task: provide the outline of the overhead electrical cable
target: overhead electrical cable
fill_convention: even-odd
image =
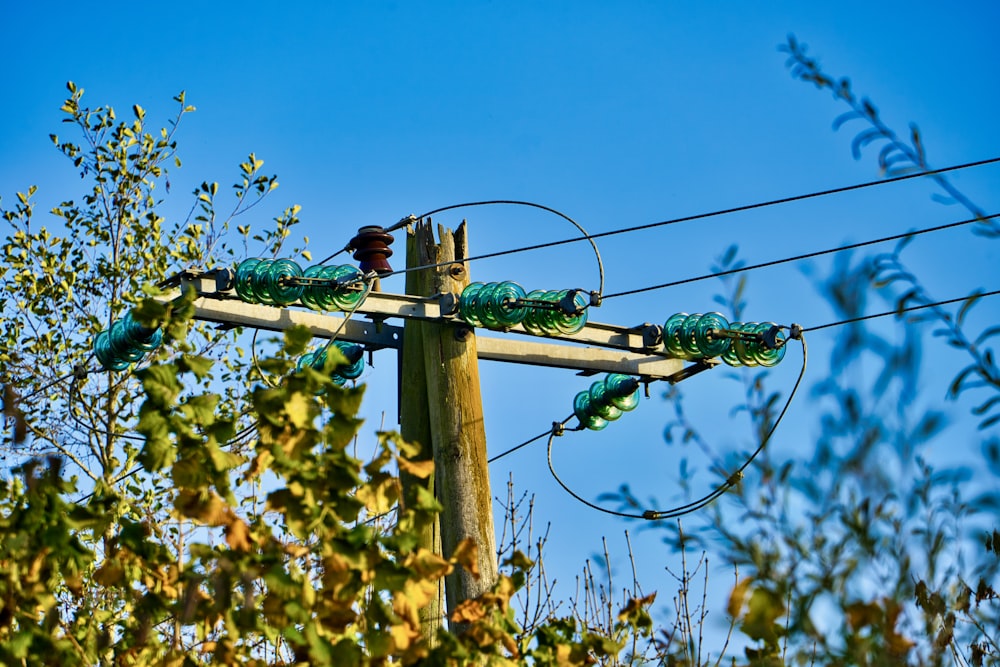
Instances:
[[[802,365],[798,376],[782,409],[768,431],[754,451],[750,454],[739,468],[727,477],[726,481],[698,500],[666,510],[645,510],[640,514],[609,509],[588,501],[572,490],[568,486],[556,473],[552,460],[553,443],[556,436],[563,434],[558,424],[554,425],[547,444],[547,458],[550,471],[557,483],[573,497],[580,502],[596,510],[619,517],[649,520],[658,520],[679,517],[705,507],[738,483],[743,477],[743,473],[763,450],[770,440],[786,413],[804,377],[807,368],[808,352],[806,342],[800,331],[796,334],[802,346],[803,354]]]
[[[92,354],[81,364],[75,365],[73,369],[29,393],[24,396],[16,396],[17,402],[23,402],[35,396],[68,379],[73,378],[77,380],[85,378],[86,376],[99,370],[97,369],[86,370],[85,365],[95,356]]]
[[[553,431],[550,429],[520,444],[510,448],[501,453],[494,456],[488,459],[486,463],[491,463],[504,457],[526,446],[535,442],[548,435]],[[575,416],[571,415],[560,422],[553,422],[553,428],[555,429],[563,426]]]
[[[605,295],[603,299],[609,299],[637,294],[725,276],[812,258],[835,253],[912,237],[939,231],[950,229],[1000,217],[1000,213],[987,216],[977,217],[954,222],[865,241],[797,255],[781,259],[719,271],[698,276]]]
[[[660,221],[589,234],[584,237],[575,237],[472,256],[463,261],[469,262],[487,259],[574,243],[585,240],[592,242],[597,239],[651,229],[695,220],[704,219],[837,194],[924,177],[928,177],[960,170],[1000,163],[1000,156],[982,160],[936,169],[923,171],[803,194]],[[514,200],[492,200],[490,201],[464,203],[439,208],[423,215],[427,216],[455,208],[505,202],[514,202]],[[430,264],[394,271],[392,275],[453,264],[454,262]],[[549,207],[530,202],[517,202],[517,203],[544,209]],[[389,229],[395,229],[402,225],[404,221],[417,219],[415,215],[401,221]]]
[[[809,327],[804,327],[802,331],[817,331],[828,328],[894,315],[898,316],[904,313],[967,301],[971,299],[976,299],[999,295],[1000,289],[987,292],[978,292],[967,296],[891,310],[879,313],[871,314],[828,323],[821,325]]]

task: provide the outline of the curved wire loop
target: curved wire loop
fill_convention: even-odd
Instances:
[[[724,482],[702,497],[690,503],[665,510],[645,509],[642,513],[622,512],[602,507],[583,498],[568,487],[556,473],[552,459],[553,438],[561,434],[554,428],[549,437],[547,447],[547,457],[549,470],[560,486],[578,501],[598,511],[620,517],[649,520],[658,520],[676,518],[696,511],[705,507],[721,496],[742,480],[744,472],[767,445],[786,413],[801,383],[807,369],[807,345],[799,327],[796,339],[801,342],[803,353],[802,367],[785,404],[774,423],[760,443],[737,470],[732,473]],[[796,331],[797,325],[792,325],[791,330]]]
[[[393,231],[417,220],[421,220],[435,214],[462,208],[495,205],[512,205],[530,207],[549,212],[562,218],[573,225],[582,235],[582,240],[586,240],[592,247],[598,267],[599,279],[599,286],[592,300],[592,305],[599,305],[603,297],[605,277],[603,261],[596,243],[591,235],[576,221],[566,214],[551,207],[529,201],[513,200],[484,200],[450,205],[429,211],[419,216],[410,216],[401,220],[386,231]],[[395,271],[387,275],[393,275],[418,270],[433,268],[454,263],[449,262],[438,264],[426,265]],[[497,253],[469,257],[464,261],[473,261],[494,256]],[[544,248],[547,244],[541,244],[528,249]]]

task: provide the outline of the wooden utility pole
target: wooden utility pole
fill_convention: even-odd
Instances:
[[[405,321],[400,361],[400,431],[404,441],[421,446],[416,460],[433,460],[433,442],[431,430],[422,330],[428,324],[416,319]],[[436,632],[442,626],[444,585],[441,581],[436,595],[428,604],[419,610],[422,634],[432,647],[436,641]],[[406,274],[406,293],[427,297],[433,294],[429,271],[411,271]],[[422,529],[419,540],[420,547],[437,554],[441,553],[440,522],[436,520]],[[423,486],[433,493],[435,474],[423,480],[401,471],[400,475],[404,500],[412,496],[416,486]],[[411,269],[419,265],[419,255],[416,235],[408,230],[406,241],[406,267]]]
[[[440,518],[441,546],[445,555],[450,555],[464,538],[471,538],[477,546],[478,578],[462,567],[446,578],[446,597],[449,616],[463,600],[476,597],[492,588],[497,578],[495,537],[475,334],[462,322],[425,322],[421,324],[427,407],[435,468],[434,481],[437,496],[444,508]],[[438,227],[439,243],[435,243],[432,224],[421,222],[415,223],[414,238],[419,265],[448,264],[419,272],[427,274],[430,291],[426,294],[459,293],[470,281],[464,261],[468,254],[465,222],[454,232]],[[414,382],[413,378],[404,375],[403,384]]]

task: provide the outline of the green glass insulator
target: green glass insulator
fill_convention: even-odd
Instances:
[[[755,367],[759,365],[752,353],[752,348],[756,343],[752,340],[746,340],[742,338],[738,338],[733,340],[731,349],[738,363],[729,365],[740,366]],[[757,323],[753,322],[742,323],[737,327],[735,324],[731,329],[741,331],[745,333],[756,334]],[[723,356],[723,361],[728,362]]]
[[[121,321],[121,325],[124,330],[126,335],[131,341],[133,346],[145,352],[151,351],[159,347],[162,343],[163,334],[159,328],[152,328],[141,324],[134,318],[131,309]]]
[[[740,344],[737,350],[737,355],[740,359],[743,365],[749,367],[755,367],[759,365],[753,353],[753,348],[760,344],[754,340],[743,340],[741,341],[735,341]],[[754,322],[748,322],[743,324],[742,331],[749,334],[756,334],[758,323]]]
[[[594,414],[589,391],[582,391],[575,396],[574,403],[574,413],[582,426],[591,430],[601,430],[605,428],[609,422],[601,417]]]
[[[119,359],[132,363],[141,360],[145,355],[145,351],[137,347],[125,327],[122,320],[118,320],[114,322],[109,330],[108,340],[109,346],[113,354]]]
[[[473,282],[464,288],[459,298],[459,316],[466,322],[472,326],[481,326],[482,324],[478,317],[477,313],[478,295],[480,291],[485,285],[480,282]]]
[[[276,305],[286,306],[297,302],[303,294],[303,288],[301,284],[294,280],[303,277],[302,269],[297,263],[290,259],[281,259],[273,262],[267,272],[268,292]]]
[[[627,375],[616,373],[612,373],[607,376],[603,382],[606,388],[606,394],[610,399],[612,405],[624,412],[630,411],[636,408],[639,402],[639,381]]]
[[[338,266],[324,266],[317,274],[324,282],[317,285],[312,295],[320,310],[325,311],[335,311],[340,309],[334,298],[336,287],[332,284],[336,279]]]
[[[321,300],[325,288],[321,283],[313,282],[322,278],[322,272],[326,267],[322,265],[314,265],[307,268],[303,274],[303,278],[307,279],[302,291],[300,299],[303,305],[312,310],[322,311]]]
[[[363,273],[356,267],[352,265],[340,265],[327,275],[338,281],[339,285],[329,288],[331,292],[331,298],[337,309],[343,311],[350,311],[357,307],[366,295],[365,289],[361,289],[362,285]]]
[[[94,353],[99,362],[104,369],[110,371],[120,371],[129,367],[130,362],[119,357],[112,347],[109,332],[106,330],[97,334],[94,341]]]
[[[334,373],[346,379],[356,379],[362,374],[365,366],[363,356],[364,351],[362,346],[353,343],[341,341],[335,341],[333,344],[339,349],[348,361],[348,364],[339,364]]]
[[[253,302],[268,305],[276,305],[270,293],[270,280],[269,276],[270,268],[274,263],[275,260],[265,259],[258,262],[251,271],[249,280],[250,290],[253,296]]]
[[[692,360],[704,358],[702,351],[699,348],[695,339],[695,329],[702,316],[699,312],[685,318],[680,327],[678,337],[680,345],[685,355],[684,358]]]
[[[579,291],[574,291],[571,299],[575,312],[569,314],[561,308],[554,310],[553,325],[558,333],[565,335],[572,335],[582,330],[588,320],[588,310],[589,302],[585,294]],[[552,301],[559,304],[570,295],[570,290],[554,291]]]
[[[592,384],[589,390],[591,413],[611,422],[621,417],[622,411],[611,403],[611,397],[607,386],[604,381],[599,381]]]
[[[363,348],[359,345],[352,343],[340,341],[336,341],[332,344],[340,349],[349,362],[336,365],[331,371],[329,377],[337,386],[342,386],[350,379],[355,379],[363,373],[364,369]],[[303,354],[297,363],[297,368],[300,370],[308,366],[320,372],[324,371],[327,361],[327,352],[325,347]]]
[[[491,304],[493,294],[499,283],[486,283],[476,294],[474,307],[475,315],[483,327],[494,330],[503,328],[500,323],[496,318]]]
[[[775,366],[782,360],[785,353],[785,347],[783,344],[779,347],[773,349],[766,347],[762,341],[755,342],[748,348],[752,357],[760,366],[769,367]],[[772,327],[777,326],[772,322],[764,322],[757,325],[754,329],[755,333],[762,334],[769,331]],[[779,342],[783,342],[786,338],[785,333],[780,330],[776,337]]]
[[[721,360],[726,364],[733,367],[737,367],[743,365],[737,353],[737,339],[731,339],[729,348],[720,356]],[[741,331],[743,324],[739,322],[732,322],[729,328],[732,331]]]
[[[724,316],[716,312],[710,312],[701,316],[693,331],[695,344],[701,354],[701,358],[712,358],[720,356],[730,348],[730,339],[721,336],[716,333],[729,328],[729,322]]]
[[[315,359],[316,351],[310,351],[301,355],[296,364],[296,370],[302,370],[307,367],[311,367],[316,368]]]
[[[543,335],[547,333],[550,327],[548,319],[552,311],[546,309],[535,305],[528,305],[523,319],[522,324],[526,331],[535,335]],[[530,302],[543,301],[547,301],[545,290],[534,290],[525,295],[525,300]]]
[[[505,281],[496,284],[490,293],[490,297],[487,303],[483,304],[484,308],[488,310],[490,319],[497,322],[500,329],[506,329],[514,326],[522,322],[527,312],[525,307],[514,304],[523,300],[526,294],[523,288],[515,282]]]
[[[682,312],[673,315],[666,320],[663,329],[663,340],[666,351],[672,356],[676,358],[683,359],[687,358],[686,353],[681,344],[681,327],[687,318],[689,314]]]
[[[251,278],[253,271],[262,260],[258,258],[250,258],[243,261],[237,266],[234,279],[234,288],[241,300],[248,303],[256,303],[256,298],[251,286]]]

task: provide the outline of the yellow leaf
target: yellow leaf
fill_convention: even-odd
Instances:
[[[306,428],[311,425],[313,417],[313,402],[305,394],[299,393],[293,393],[285,403],[284,407],[289,419],[293,425],[299,428]]]
[[[246,552],[250,550],[251,546],[251,538],[248,523],[237,517],[233,517],[233,521],[225,527],[225,535],[227,543],[232,550]]]
[[[656,596],[655,592],[647,596],[640,598],[633,598],[628,601],[626,606],[619,612],[618,619],[623,622],[632,619],[637,619],[645,608],[652,604]]]
[[[418,548],[408,556],[405,564],[426,579],[436,580],[444,577],[451,573],[453,569],[453,565],[442,557],[425,548]]]
[[[478,547],[472,538],[464,538],[456,547],[451,557],[451,561],[459,564],[477,578],[480,576],[478,565]]]
[[[187,489],[182,489],[175,500],[175,509],[183,516],[194,519],[211,526],[220,526],[229,524],[232,520],[230,509],[215,492],[198,492]]]
[[[483,604],[477,599],[470,599],[462,602],[456,607],[450,619],[454,623],[471,623],[480,620],[486,616],[487,611]]]
[[[365,504],[366,508],[372,513],[381,514],[389,511],[395,504],[398,499],[397,479],[386,476],[383,479],[366,484],[358,488],[356,492],[357,499]]]
[[[734,587],[730,595],[727,607],[727,614],[733,618],[737,618],[741,613],[746,597],[747,592],[752,582],[751,578],[748,577],[738,582]]]
[[[114,561],[106,561],[99,569],[94,572],[93,578],[97,583],[107,587],[114,586],[123,580],[124,576],[124,570],[121,565]]]
[[[414,629],[410,624],[395,624],[390,627],[390,632],[397,651],[403,651],[407,650],[415,639],[419,638],[420,634],[419,629]]]
[[[434,468],[434,464],[433,460],[414,461],[402,458],[398,458],[398,465],[401,472],[404,472],[420,479],[427,479],[433,472]]]
[[[258,453],[253,459],[244,476],[244,481],[250,481],[259,476],[268,469],[274,458],[270,452],[262,449]]]

